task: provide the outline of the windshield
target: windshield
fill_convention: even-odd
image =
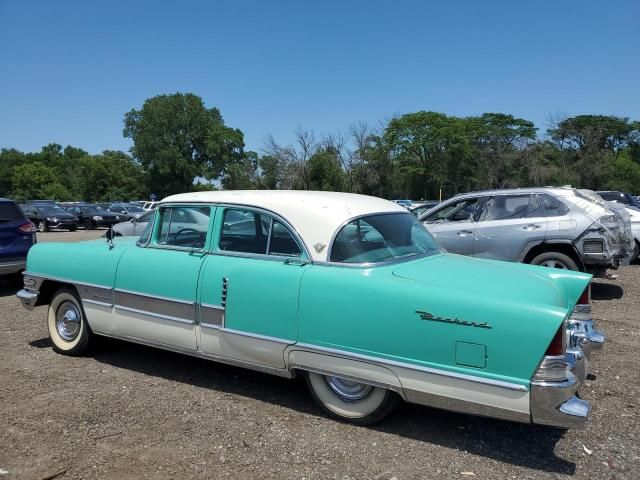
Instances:
[[[136,213],[140,213],[145,211],[141,208],[141,207],[133,205],[127,205],[126,207],[129,212]]]
[[[57,206],[54,205],[50,206],[40,206],[36,208],[42,213],[48,214],[53,213],[67,213],[66,211]]]
[[[426,254],[440,253],[441,248],[416,218],[411,213],[394,213],[367,216],[359,218],[345,225],[338,233],[332,245],[330,252],[330,261],[344,263],[377,263]]]

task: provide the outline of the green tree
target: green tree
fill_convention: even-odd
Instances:
[[[68,195],[67,190],[57,180],[55,170],[41,162],[33,162],[17,166],[14,170],[13,175],[13,188],[12,195],[16,200],[21,201],[32,199],[46,199],[65,200]]]
[[[197,177],[202,177],[210,180],[220,176],[229,160],[243,157],[244,144],[242,132],[225,126],[219,110],[215,108],[207,109],[200,97],[190,93],[178,93],[171,95],[160,95],[146,100],[141,110],[132,110],[125,115],[123,135],[133,140],[132,154],[140,163],[146,175],[149,189],[161,195],[183,192],[191,190]]]
[[[330,148],[320,148],[309,158],[307,166],[310,186],[310,190],[337,191],[343,191],[345,183],[345,175],[342,169],[335,150],[336,149]]]

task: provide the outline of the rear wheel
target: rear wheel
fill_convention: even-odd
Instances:
[[[80,355],[87,349],[91,334],[90,330],[87,324],[82,306],[75,290],[68,288],[62,288],[55,293],[49,306],[48,315],[48,328],[50,337],[56,352],[67,355],[76,356]]]
[[[38,232],[45,232],[49,230],[46,221],[42,220],[38,222],[37,227]]]
[[[83,228],[86,230],[93,229],[95,228],[92,222],[89,218],[86,218],[83,222]]]
[[[539,255],[532,259],[531,264],[553,268],[580,271],[575,261],[566,255],[558,252],[547,252]]]
[[[388,415],[398,405],[398,396],[393,392],[389,390],[335,376],[324,375],[308,372],[306,377],[308,386],[315,401],[319,404],[323,411],[333,418],[360,425],[368,425],[378,422]]]

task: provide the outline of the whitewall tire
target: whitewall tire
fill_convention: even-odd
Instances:
[[[80,355],[87,349],[91,333],[87,324],[83,308],[75,290],[68,288],[62,288],[55,293],[49,306],[48,313],[48,328],[51,341],[52,341],[54,350],[63,354],[75,356]]]
[[[398,396],[390,390],[344,379],[339,377],[329,376],[308,372],[306,377],[308,386],[314,399],[329,416],[348,422],[361,425],[366,425],[378,422],[388,415],[394,409],[398,402]]]

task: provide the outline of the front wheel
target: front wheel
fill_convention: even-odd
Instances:
[[[91,220],[87,218],[83,222],[83,228],[86,230],[93,229],[95,228]]]
[[[313,397],[325,413],[334,418],[351,423],[361,425],[367,425],[375,423],[383,419],[397,406],[398,396],[393,392],[389,390],[335,376],[331,376],[308,372],[306,377],[308,386]]]
[[[544,266],[552,268],[572,270],[575,271],[580,271],[575,261],[568,256],[564,254],[556,252],[546,252],[534,257],[530,264]]]
[[[62,354],[74,356],[80,355],[87,349],[91,334],[79,299],[75,291],[69,288],[62,288],[55,293],[49,306],[48,315],[48,328],[50,337],[55,351]]]

